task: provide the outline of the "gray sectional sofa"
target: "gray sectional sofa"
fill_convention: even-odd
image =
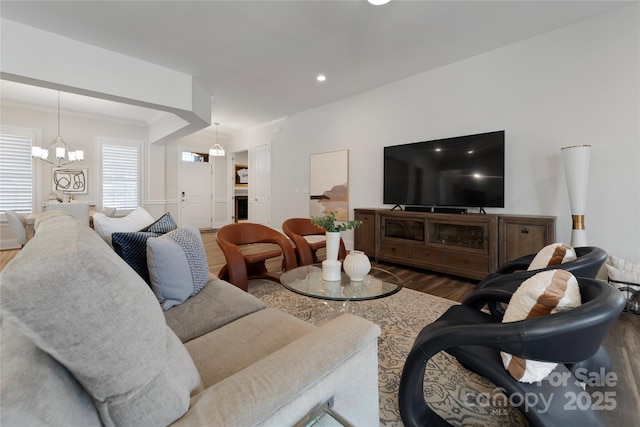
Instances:
[[[42,215],[35,224],[36,235],[3,271],[1,281],[1,426],[162,426],[292,426],[315,407],[333,396],[336,410],[356,426],[378,426],[377,344],[380,328],[365,320],[348,314],[317,327],[274,309],[230,284],[212,277],[200,293],[164,313],[150,288],[94,231],[64,213],[53,212]]]

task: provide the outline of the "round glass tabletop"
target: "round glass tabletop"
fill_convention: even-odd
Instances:
[[[343,270],[341,274],[341,280],[333,282],[322,280],[322,264],[314,264],[295,268],[283,273],[280,278],[281,284],[288,289],[299,294],[315,298],[338,301],[360,301],[381,298],[394,294],[402,288],[402,281],[395,275],[385,270],[373,267],[367,276],[360,282],[353,282]]]

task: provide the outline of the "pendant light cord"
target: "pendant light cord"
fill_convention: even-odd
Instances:
[[[60,137],[60,91],[58,91],[58,107],[57,105],[58,113],[58,132],[57,136]]]

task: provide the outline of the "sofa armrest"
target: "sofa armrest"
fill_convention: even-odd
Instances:
[[[366,320],[352,315],[344,315],[329,322],[237,373],[193,396],[189,411],[172,425],[182,426],[241,425],[245,426],[266,425],[280,426],[293,425],[319,404],[331,397],[335,399],[335,410],[355,425],[379,425],[377,338],[380,334],[380,327]]]

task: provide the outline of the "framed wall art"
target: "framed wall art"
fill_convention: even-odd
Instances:
[[[80,169],[60,168],[58,169],[52,169],[52,191],[56,192],[60,192],[68,194],[88,194],[88,170],[85,168]]]
[[[348,221],[349,217],[349,150],[342,150],[331,152],[310,155],[310,216],[320,216],[333,211],[337,212],[336,217],[338,221]]]

